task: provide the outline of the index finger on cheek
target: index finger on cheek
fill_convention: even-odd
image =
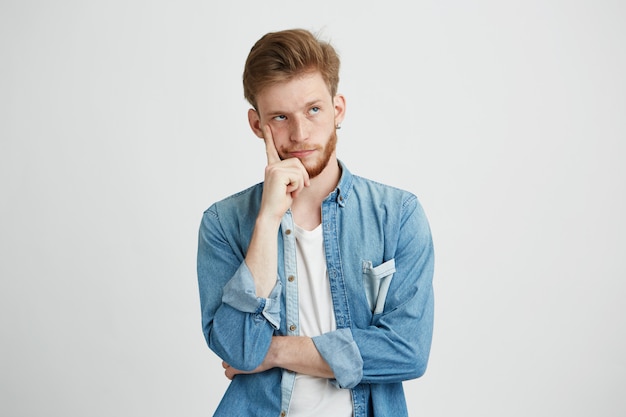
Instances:
[[[263,127],[264,139],[266,147],[266,151],[268,164],[277,163],[275,162],[280,162],[280,157],[276,148],[271,130],[268,124]]]

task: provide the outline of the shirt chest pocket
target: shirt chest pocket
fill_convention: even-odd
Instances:
[[[378,314],[383,312],[385,302],[393,275],[396,271],[394,258],[378,266],[374,267],[371,261],[362,261],[362,270],[364,287],[368,303],[373,314]]]

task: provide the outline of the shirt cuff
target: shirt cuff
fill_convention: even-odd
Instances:
[[[276,329],[280,328],[280,308],[282,289],[282,285],[278,279],[268,298],[256,297],[256,289],[252,275],[244,261],[234,275],[223,288],[222,302],[242,312],[263,315],[268,322]]]
[[[333,371],[336,383],[341,388],[354,388],[361,380],[363,376],[363,361],[357,345],[352,336],[350,329],[345,328],[313,337],[312,339],[317,349]]]

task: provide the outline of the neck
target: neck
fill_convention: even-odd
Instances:
[[[341,170],[335,154],[333,154],[324,170],[317,176],[310,181],[310,186],[302,190],[292,204],[291,210],[295,221],[299,226],[307,230],[311,230],[321,223],[321,205],[324,199],[336,188],[341,176]]]

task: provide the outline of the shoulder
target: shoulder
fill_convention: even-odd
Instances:
[[[403,206],[407,204],[417,203],[417,196],[413,193],[407,190],[356,175],[353,175],[353,192],[357,195],[363,195],[367,194],[374,202],[379,201],[380,203],[391,202],[395,204],[401,202]]]
[[[263,183],[259,183],[252,186],[213,203],[210,207],[205,210],[204,215],[206,216],[221,217],[230,216],[239,217],[243,215],[249,214],[251,210],[258,210],[261,199],[263,187]]]
[[[394,186],[359,176],[354,175],[352,186],[351,195],[346,204],[352,205],[353,209],[363,213],[369,213],[376,217],[385,218],[389,220],[394,219],[404,225],[406,225],[411,222],[421,225],[420,228],[428,229],[428,220],[425,212],[416,194],[410,191]]]

